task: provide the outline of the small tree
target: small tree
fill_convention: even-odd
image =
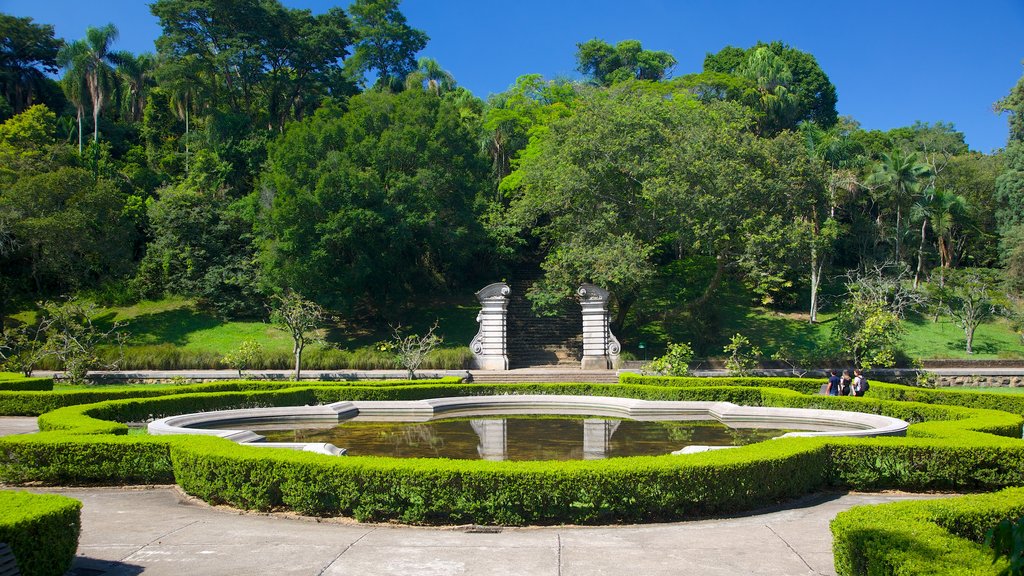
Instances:
[[[726,368],[730,376],[748,376],[756,364],[757,360],[761,355],[761,350],[756,346],[752,345],[748,338],[738,333],[730,339],[730,343],[725,346],[722,350],[729,356],[726,360]]]
[[[65,376],[71,384],[83,384],[89,371],[100,367],[115,368],[119,362],[103,364],[97,354],[98,345],[114,340],[120,350],[128,334],[122,331],[123,323],[114,322],[108,330],[101,330],[94,322],[96,314],[96,305],[75,300],[70,300],[64,303],[44,302],[41,306],[43,315],[38,327],[46,337],[43,347],[46,353],[57,358],[64,369]]]
[[[261,363],[264,355],[263,349],[259,342],[250,339],[242,342],[238,349],[224,356],[223,361],[230,367],[237,370],[239,377],[243,377],[243,370],[254,368]]]
[[[307,300],[296,292],[288,291],[281,295],[275,296],[276,306],[271,315],[272,321],[288,332],[293,341],[294,373],[294,378],[297,382],[301,375],[301,357],[306,344],[321,340],[314,333],[323,323],[331,318],[327,311],[314,302]]]
[[[27,324],[8,328],[0,335],[0,365],[9,370],[21,372],[25,377],[30,377],[38,364],[51,353],[45,348],[46,336],[41,324],[31,325]]]
[[[411,380],[416,378],[416,371],[428,355],[443,342],[443,338],[435,334],[439,322],[435,322],[424,335],[411,334],[403,337],[401,333],[401,326],[393,326],[393,336],[392,340],[381,345],[381,350],[388,350],[394,353],[398,364],[408,372],[408,376]]]
[[[989,320],[996,314],[997,302],[1001,297],[995,286],[995,278],[981,270],[971,270],[962,272],[948,278],[943,300],[943,310],[965,333],[967,354],[973,354],[973,340],[977,327]]]
[[[660,375],[675,376],[688,376],[688,364],[692,359],[694,354],[692,348],[689,343],[672,343],[670,342],[664,355],[653,360],[644,367],[644,372],[653,372]]]

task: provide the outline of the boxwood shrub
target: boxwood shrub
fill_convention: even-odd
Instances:
[[[2,490],[0,494],[0,542],[6,542],[13,551],[20,573],[26,576],[61,576],[69,569],[77,549],[80,530],[80,502],[63,496],[33,494],[21,491]]]
[[[29,378],[19,377],[6,379],[0,375],[0,391],[49,391],[53,389],[54,381],[52,378]]]
[[[982,546],[986,532],[1004,518],[1015,518],[1024,514],[1024,488],[1011,488],[994,493],[926,501],[914,501],[855,507],[839,514],[831,523],[835,567],[839,575],[888,574],[940,575],[997,575],[1007,568],[1007,561],[993,562],[992,551]]]
[[[72,484],[175,481],[188,492],[211,501],[258,509],[286,507],[311,515],[349,514],[361,519],[432,523],[575,523],[664,520],[740,511],[825,488],[965,490],[992,489],[1024,484],[1024,441],[1020,440],[1021,415],[985,409],[876,398],[824,397],[804,393],[818,388],[815,380],[790,379],[762,387],[763,379],[717,379],[701,387],[708,379],[681,379],[630,384],[538,383],[501,385],[448,382],[381,385],[291,383],[291,387],[265,387],[114,400],[56,410],[40,417],[41,434],[0,440],[0,481]],[[179,413],[253,406],[298,405],[345,400],[402,400],[482,394],[582,394],[669,400],[729,401],[744,405],[845,409],[897,416],[913,423],[906,438],[792,438],[695,455],[622,458],[590,462],[490,462],[354,457],[336,458],[298,452],[241,446],[219,438],[187,436],[125,436],[123,423]]]

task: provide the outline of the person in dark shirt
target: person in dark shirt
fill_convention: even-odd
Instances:
[[[827,393],[831,396],[835,396],[839,395],[840,391],[841,379],[837,374],[835,370],[831,370],[830,375],[828,381],[828,388]]]

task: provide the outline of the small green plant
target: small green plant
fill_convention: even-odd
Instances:
[[[438,324],[436,320],[424,335],[412,334],[405,336],[401,336],[401,326],[392,327],[394,334],[392,340],[380,343],[377,348],[382,351],[393,353],[398,364],[408,372],[409,379],[416,379],[416,373],[423,361],[432,351],[443,343],[443,338],[435,334]]]
[[[750,374],[752,369],[756,366],[757,360],[762,354],[760,349],[756,346],[752,345],[748,338],[738,333],[730,339],[730,343],[723,348],[724,353],[728,355],[726,362],[726,368],[730,376],[746,376]]]
[[[254,340],[249,339],[242,342],[238,349],[224,356],[223,362],[233,369],[237,370],[240,378],[245,370],[254,368],[261,364],[264,356],[264,350],[260,343]]]
[[[688,364],[692,359],[694,355],[692,348],[689,343],[672,343],[670,342],[664,355],[653,360],[643,368],[644,373],[654,373],[659,375],[674,376],[686,376],[689,372]]]
[[[1003,558],[1009,560],[1009,566],[1000,572],[1000,576],[1024,576],[1024,517],[1013,520],[1006,518],[986,533],[985,545],[993,550],[993,564]]]

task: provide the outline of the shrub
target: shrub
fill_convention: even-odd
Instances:
[[[40,417],[41,434],[0,439],[0,481],[74,484],[176,481],[185,491],[210,501],[259,510],[285,506],[312,515],[348,514],[364,520],[395,520],[418,523],[579,523],[664,520],[736,512],[831,486],[858,489],[991,489],[1024,484],[1024,446],[1019,439],[1022,415],[984,409],[879,399],[807,395],[818,390],[819,379],[720,378],[716,379],[622,376],[640,384],[539,383],[500,385],[462,383],[452,379],[441,382],[348,383],[238,382],[182,387],[182,394],[116,400],[64,408]],[[219,438],[124,436],[122,423],[172,414],[249,406],[298,405],[346,400],[408,400],[439,397],[507,393],[601,395],[660,400],[729,401],[744,405],[844,409],[897,416],[913,423],[906,438],[788,438],[732,449],[685,456],[640,457],[578,462],[500,462],[338,457],[241,446]]]
[[[995,575],[1008,568],[1005,560],[992,561],[991,552],[982,545],[985,534],[1003,518],[1024,513],[1024,488],[1012,488],[990,494],[968,496],[931,501],[905,502],[856,507],[839,514],[831,523],[836,571],[841,575],[880,574]]]
[[[653,360],[644,367],[645,372],[650,371],[662,375],[680,377],[685,376],[689,373],[688,364],[692,360],[694,353],[689,343],[673,343],[669,342],[665,355],[664,355]]]
[[[21,574],[28,576],[61,576],[70,568],[78,546],[81,502],[73,499],[57,495],[38,495],[25,492],[0,490],[0,542],[6,542],[12,549]]]
[[[54,381],[52,378],[19,378],[8,380],[0,379],[0,391],[49,391],[53,389]]]

